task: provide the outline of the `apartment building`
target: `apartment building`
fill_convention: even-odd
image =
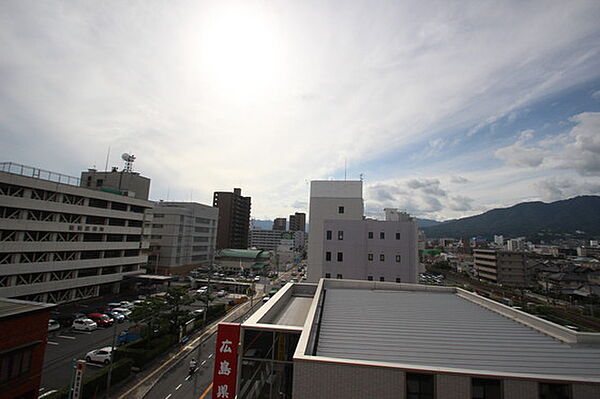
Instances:
[[[306,214],[304,213],[297,212],[293,215],[289,215],[289,230],[292,231],[300,231],[305,232],[306,230]]]
[[[247,249],[251,204],[251,197],[242,197],[240,188],[234,188],[233,192],[215,192],[213,198],[213,207],[219,208],[219,215],[217,235],[217,249],[233,248],[242,249]]]
[[[273,224],[272,230],[285,231],[286,231],[286,224],[287,222],[285,218],[275,218]]]
[[[219,209],[208,205],[192,202],[169,202],[161,201],[156,203],[153,211],[152,233],[150,237],[150,253],[148,261],[148,269],[155,273],[168,275],[175,274],[184,274],[195,268],[209,266],[214,256],[217,234]]]
[[[475,269],[479,278],[489,282],[511,286],[520,287],[525,287],[531,285],[533,271],[530,264],[527,260],[527,256],[525,252],[520,252],[478,248],[473,251]]]
[[[153,207],[152,202],[132,196],[129,192],[103,191],[102,187],[87,188],[81,186],[81,179],[14,163],[0,163],[0,297],[16,298],[41,302],[62,303],[119,291],[124,277],[143,273],[147,260],[147,251],[149,244],[145,237],[144,223],[151,223],[151,215],[145,212]]]
[[[308,281],[316,281],[321,278],[353,279],[416,283],[418,279],[418,245],[416,220],[407,214],[391,208],[384,209],[387,218],[383,221],[367,219],[363,216],[362,181],[312,181],[311,186],[310,213],[310,229],[308,252]]]

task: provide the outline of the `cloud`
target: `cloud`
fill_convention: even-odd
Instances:
[[[457,175],[451,177],[451,182],[457,184],[464,184],[469,183],[469,179],[465,178],[465,177]]]
[[[592,93],[591,97],[596,100],[600,100],[600,90],[597,90]]]
[[[465,196],[459,195],[455,196],[450,197],[449,207],[451,210],[463,212],[461,211],[468,211],[472,209],[472,204],[474,200],[471,198]]]
[[[495,156],[511,166],[524,168],[529,167],[538,167],[543,164],[550,168],[574,170],[581,175],[600,175],[600,112],[584,112],[571,117],[570,121],[575,124],[568,133],[560,135],[534,143],[527,144],[533,137],[532,131],[521,132],[516,143],[499,149],[495,151]]]
[[[600,194],[600,182],[596,181],[577,180],[570,178],[561,177],[559,178],[554,177],[552,178],[542,179],[535,184],[535,186],[542,199],[548,201],[555,201],[579,195],[596,195]]]

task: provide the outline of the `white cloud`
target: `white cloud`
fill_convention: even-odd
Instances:
[[[597,90],[592,93],[591,97],[596,100],[600,100],[600,90]]]
[[[438,152],[447,151],[446,131],[489,124],[541,98],[597,77],[600,71],[596,47],[598,4],[581,2],[533,3],[456,3],[397,3],[345,2],[342,11],[337,4],[299,2],[265,3],[260,1],[157,3],[112,2],[107,4],[8,0],[0,3],[0,127],[0,157],[73,174],[93,164],[103,166],[108,145],[112,146],[111,164],[116,163],[120,152],[130,151],[137,155],[136,168],[152,179],[152,198],[186,199],[192,191],[195,198],[210,203],[212,191],[242,187],[244,193],[253,196],[253,216],[264,218],[290,214],[296,200],[307,198],[306,179],[339,176],[344,162],[367,164],[421,141]],[[416,188],[420,197],[404,204],[434,214],[450,207],[447,190],[438,183]],[[540,150],[521,145],[514,162],[521,165],[539,165]],[[573,141],[572,151],[594,145],[593,136],[581,135]],[[570,163],[572,168],[592,170],[593,150],[585,160]]]

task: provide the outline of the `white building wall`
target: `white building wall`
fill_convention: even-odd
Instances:
[[[307,282],[316,282],[324,276],[323,267],[323,247],[324,243],[323,238],[323,226],[325,220],[362,220],[364,213],[364,205],[362,197],[362,181],[312,181],[311,186],[309,210],[308,268]],[[343,213],[340,213],[340,207],[344,208]]]

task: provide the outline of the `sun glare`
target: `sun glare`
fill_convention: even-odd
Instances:
[[[259,11],[242,6],[235,8],[220,9],[211,16],[209,23],[203,28],[201,50],[198,55],[202,64],[212,80],[219,88],[238,98],[245,99],[252,96],[265,95],[276,89],[281,71],[281,50],[276,30],[272,19]]]

